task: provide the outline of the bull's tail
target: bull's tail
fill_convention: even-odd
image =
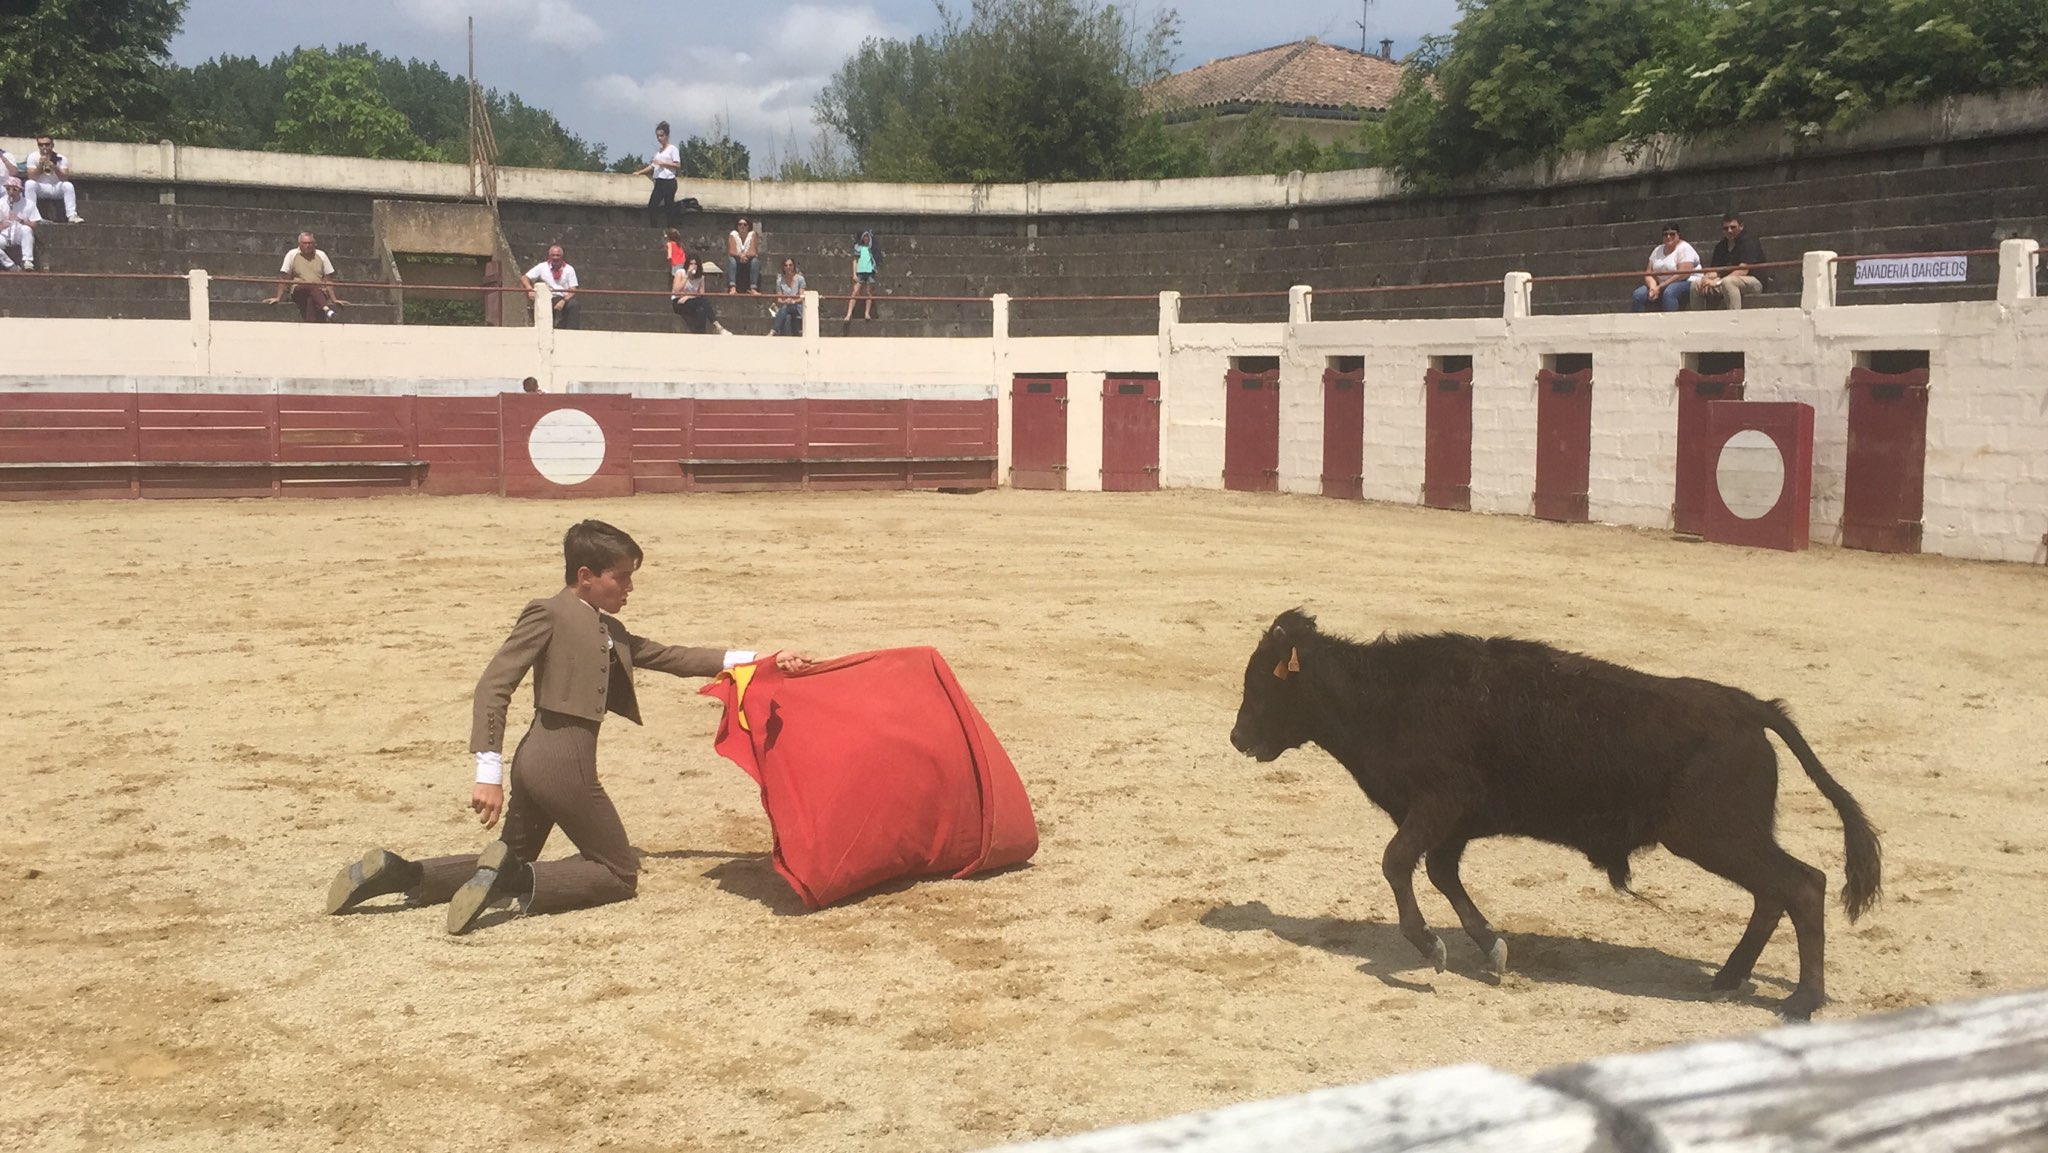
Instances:
[[[1831,802],[1843,823],[1846,855],[1846,878],[1841,897],[1852,923],[1873,904],[1881,893],[1881,848],[1878,834],[1853,796],[1828,773],[1792,721],[1784,701],[1762,702],[1766,726],[1783,740],[1825,798]]]

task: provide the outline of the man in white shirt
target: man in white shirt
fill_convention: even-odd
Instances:
[[[316,246],[315,234],[303,232],[298,235],[298,245],[286,253],[280,268],[281,277],[275,294],[264,303],[276,305],[288,295],[301,309],[303,322],[327,322],[336,319],[336,307],[342,304],[333,292],[334,267],[326,254]]]
[[[61,198],[66,220],[71,223],[84,223],[77,211],[75,188],[70,179],[70,167],[65,157],[55,151],[53,138],[43,134],[36,139],[37,151],[26,160],[25,173],[31,179],[27,191],[32,199]]]
[[[529,299],[534,299],[536,282],[544,283],[551,289],[554,314],[554,328],[567,329],[576,327],[576,306],[574,298],[579,283],[573,266],[567,263],[561,245],[554,245],[549,248],[547,259],[526,272],[522,278]]]
[[[5,199],[0,205],[0,271],[14,271],[18,265],[6,249],[15,248],[21,252],[20,268],[34,271],[34,227],[43,222],[34,200],[26,195],[21,180],[10,176],[4,179]]]
[[[1664,226],[1662,243],[1652,250],[1641,285],[1633,291],[1632,312],[1644,312],[1655,302],[1664,311],[1677,311],[1686,308],[1699,264],[1697,251],[1682,238],[1679,226],[1675,221]]]
[[[649,164],[636,171],[633,175],[651,175],[653,183],[648,206],[657,226],[673,226],[676,220],[675,197],[680,160],[678,148],[670,142],[670,125],[665,120],[656,125],[657,152]]]

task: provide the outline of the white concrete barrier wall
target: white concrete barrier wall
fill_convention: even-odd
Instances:
[[[2048,334],[2048,300],[2027,296],[2004,301],[1710,313],[1236,324],[1177,324],[1167,306],[1159,334],[1127,337],[816,340],[525,329],[191,321],[0,318],[0,346],[16,350],[0,377],[0,391],[145,388],[144,380],[227,390],[298,380],[437,393],[515,389],[530,374],[551,390],[635,391],[649,395],[998,397],[1006,478],[1009,380],[1016,371],[1068,373],[1068,488],[1100,489],[1102,377],[1119,372],[1158,372],[1162,382],[1161,482],[1168,487],[1221,488],[1225,431],[1225,374],[1235,356],[1279,357],[1281,368],[1280,488],[1288,493],[1320,492],[1323,371],[1331,355],[1365,358],[1364,493],[1369,499],[1418,504],[1424,469],[1424,375],[1434,355],[1473,357],[1473,511],[1527,515],[1535,474],[1536,374],[1548,354],[1593,355],[1593,435],[1588,507],[1593,520],[1650,528],[1669,528],[1675,478],[1677,377],[1688,353],[1743,351],[1749,400],[1806,402],[1816,409],[1812,539],[1838,542],[1847,447],[1848,374],[1862,352],[1926,350],[1930,373],[1922,549],[1958,557],[2027,562],[2048,559]]]

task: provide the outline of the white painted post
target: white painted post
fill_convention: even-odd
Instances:
[[[1312,318],[1312,287],[1305,285],[1294,285],[1289,288],[1289,305],[1288,324],[1297,325],[1309,323]]]
[[[1009,308],[1011,297],[1006,293],[998,293],[991,296],[992,318],[992,338],[998,342],[1007,341],[1009,334],[1009,323],[1010,317]]]
[[[1507,320],[1526,318],[1531,315],[1533,274],[1522,271],[1511,271],[1506,274],[1503,281],[1504,295],[1503,318]]]
[[[820,294],[815,290],[808,289],[802,294],[803,304],[802,341],[806,351],[815,352],[821,344]]]
[[[161,170],[161,183],[159,191],[159,204],[172,204],[176,203],[175,184],[177,163],[176,158],[177,146],[169,140],[160,140],[159,145],[159,162]]]
[[[1834,307],[1836,303],[1836,281],[1834,261],[1838,254],[1827,250],[1817,250],[1803,253],[1801,309],[1808,312]]]
[[[1160,292],[1160,313],[1159,326],[1162,338],[1180,321],[1180,292],[1168,290]]]
[[[2014,238],[2001,241],[1999,253],[1999,278],[1997,300],[1999,304],[2010,307],[2020,300],[2035,298],[2040,245],[2036,239]]]
[[[188,270],[188,300],[192,329],[195,370],[202,375],[210,372],[210,310],[209,273],[203,269]]]

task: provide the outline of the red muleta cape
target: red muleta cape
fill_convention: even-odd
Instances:
[[[861,653],[823,662],[800,674],[784,674],[770,659],[730,671],[699,691],[725,704],[714,747],[757,781],[774,836],[773,865],[812,910],[898,878],[947,874],[956,878],[1029,860],[1038,846],[1037,830],[1027,794],[1012,763],[935,648],[913,647]]]

